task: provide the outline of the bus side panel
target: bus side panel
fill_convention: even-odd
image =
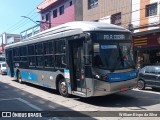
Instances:
[[[94,80],[91,78],[85,78],[86,82],[86,87],[87,97],[89,97],[93,96],[94,92]]]
[[[49,88],[56,89],[56,76],[60,74],[64,75],[63,74],[63,73],[59,71],[54,72],[50,71],[43,71],[37,70],[33,70],[19,69],[20,71],[21,76],[23,80],[23,81],[31,83],[45,87]]]

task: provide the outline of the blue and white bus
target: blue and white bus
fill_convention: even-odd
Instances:
[[[137,72],[135,68],[134,60],[132,52],[131,42],[131,35],[129,31],[121,27],[114,25],[104,23],[94,22],[80,21],[68,23],[52,28],[37,34],[25,40],[18,43],[12,44],[5,47],[6,59],[8,69],[7,74],[13,77],[16,77],[19,83],[27,82],[42,86],[49,88],[58,90],[62,96],[66,97],[71,94],[83,97],[100,96],[115,93],[117,92],[129,90],[135,87],[137,82]]]

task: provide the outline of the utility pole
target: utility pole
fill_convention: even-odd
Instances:
[[[35,21],[30,18],[26,16],[22,16],[20,17],[26,18],[33,22],[37,25],[38,25]]]
[[[28,19],[36,24],[36,25],[41,27],[38,23],[29,17],[25,16],[20,16],[27,19]],[[45,28],[43,26],[42,28],[45,30]]]

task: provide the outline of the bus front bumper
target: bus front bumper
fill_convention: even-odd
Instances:
[[[110,94],[118,92],[130,90],[136,87],[137,85],[137,80],[138,80],[136,77],[135,79],[127,80],[128,81],[115,82],[111,83],[103,81],[101,81],[94,79],[95,85],[94,91],[94,95],[92,96],[101,96]]]

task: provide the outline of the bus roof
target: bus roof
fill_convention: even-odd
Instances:
[[[74,35],[80,34],[84,32],[91,31],[115,31],[128,32],[130,31],[126,29],[116,25],[106,23],[98,22],[82,21],[74,21],[76,22],[71,22],[60,25],[44,31],[32,36],[28,38],[23,40],[23,41],[9,45],[6,46],[5,49],[23,45],[39,42],[43,41],[57,38],[61,38]]]

